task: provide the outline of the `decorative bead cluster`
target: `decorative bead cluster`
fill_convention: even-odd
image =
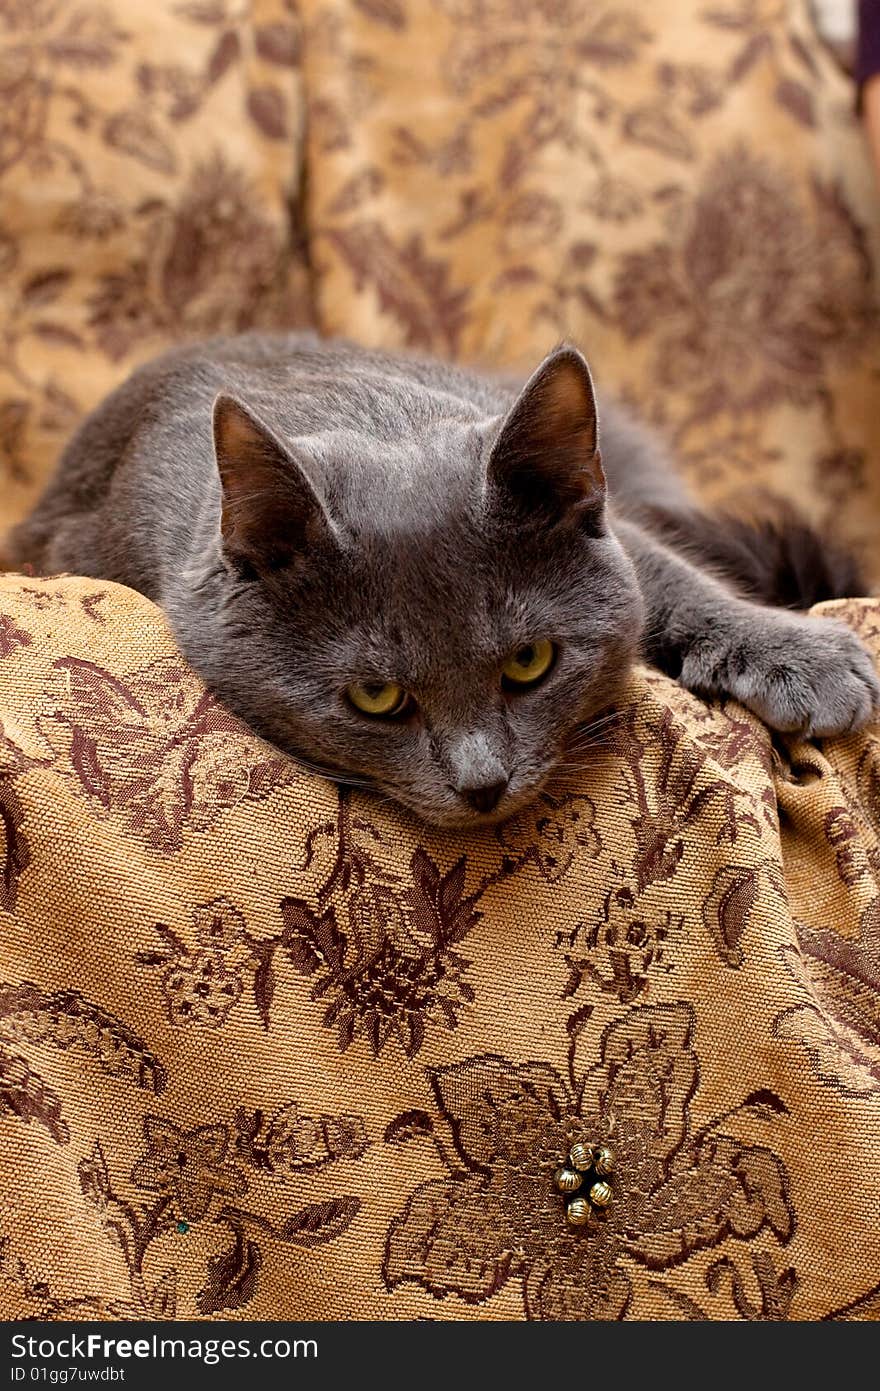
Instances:
[[[567,1163],[556,1172],[554,1181],[558,1190],[566,1195],[566,1216],[570,1226],[583,1226],[588,1222],[594,1209],[606,1208],[612,1200],[613,1190],[607,1179],[613,1171],[615,1160],[614,1152],[609,1145],[593,1145],[577,1141],[571,1148]]]

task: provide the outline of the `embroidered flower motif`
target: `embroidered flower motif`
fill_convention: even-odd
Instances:
[[[623,331],[633,340],[654,334],[658,378],[667,388],[688,390],[701,400],[704,417],[728,406],[739,410],[765,407],[784,399],[800,400],[822,388],[831,358],[858,347],[865,330],[868,310],[862,288],[867,270],[859,233],[838,191],[814,181],[811,206],[806,206],[786,170],[738,146],[716,160],[687,216],[677,218],[669,238],[644,251],[628,252],[621,258],[615,304]],[[829,241],[839,249],[836,257],[826,256]]]
[[[245,970],[257,970],[259,963],[259,947],[248,934],[244,917],[224,896],[194,909],[193,923],[200,946],[193,950],[167,925],[158,923],[153,927],[163,944],[160,948],[139,951],[135,957],[140,965],[151,967],[163,965],[162,988],[172,1024],[217,1028],[222,1026],[242,994]]]
[[[593,859],[601,851],[601,841],[594,825],[596,810],[594,803],[586,796],[555,798],[544,792],[535,803],[500,826],[497,833],[502,846],[512,854],[534,862],[543,878],[554,884],[566,875],[580,849]]]
[[[272,994],[271,952],[278,947],[298,972],[313,978],[312,999],[326,999],[323,1022],[336,1030],[341,1051],[362,1036],[376,1055],[395,1038],[409,1058],[420,1050],[430,1025],[456,1029],[462,1007],[474,1001],[474,991],[465,978],[470,963],[456,948],[482,919],[479,903],[490,884],[501,883],[521,866],[516,860],[485,876],[467,892],[467,859],[463,856],[444,872],[421,845],[413,852],[405,875],[389,866],[383,834],[357,810],[347,790],[341,789],[337,817],[315,826],[306,838],[306,856],[299,872],[321,875],[309,898],[291,895],[281,901],[282,934],[261,946],[265,967],[258,972],[258,1003],[267,1028]]]
[[[615,748],[623,762],[619,782],[621,804],[632,808],[630,823],[634,838],[633,856],[629,872],[640,894],[651,885],[674,877],[696,826],[703,822],[709,803],[713,804],[716,843],[736,841],[744,828],[760,833],[765,808],[750,789],[738,786],[735,779],[722,775],[701,745],[668,707],[657,716],[648,705],[643,719],[637,707],[630,707],[614,730]]]
[[[450,88],[463,98],[479,83],[480,109],[493,110],[505,83],[515,82],[517,95],[550,102],[562,92],[595,91],[595,71],[618,70],[631,62],[650,36],[637,10],[608,5],[585,8],[573,0],[545,0],[536,8],[518,0],[434,0],[455,22],[455,36],[443,61],[443,74]]]
[[[76,240],[104,241],[125,226],[125,210],[113,196],[104,190],[90,190],[90,194],[66,206],[58,215],[57,226]]]
[[[623,1003],[631,1003],[646,990],[652,970],[672,970],[664,961],[665,943],[673,927],[682,928],[684,917],[667,909],[659,914],[650,914],[642,907],[631,889],[625,885],[605,895],[600,913],[592,923],[579,923],[570,934],[557,934],[557,945],[566,947],[565,960],[569,968],[569,977],[563,992],[563,997],[573,995],[585,981],[592,981],[604,992],[613,994]]]
[[[301,776],[295,765],[263,744],[213,698],[181,659],[164,658],[121,679],[90,661],[69,657],[57,660],[54,667],[65,676],[65,688],[57,695],[55,711],[38,722],[66,774],[76,779],[95,810],[122,818],[126,833],[142,840],[157,853],[170,854],[180,849],[186,829],[207,830],[226,808],[267,796],[275,787]]]
[[[469,962],[453,949],[480,919],[473,898],[464,896],[465,866],[463,859],[444,876],[421,848],[412,858],[412,882],[407,890],[365,883],[350,895],[347,927],[340,926],[333,906],[317,913],[304,899],[287,898],[281,905],[285,930],[282,941],[293,964],[306,975],[316,975],[312,998],[329,997],[323,1022],[336,1028],[343,1050],[360,1034],[367,1038],[375,1055],[395,1035],[409,1057],[420,1049],[429,1021],[456,1027],[460,1005],[473,1001],[474,992],[463,976]]]
[[[225,1162],[229,1142],[228,1129],[225,1125],[203,1126],[188,1131],[156,1115],[147,1115],[143,1123],[147,1149],[132,1168],[131,1181],[142,1189],[169,1194],[186,1220],[197,1221],[205,1217],[215,1196],[228,1197],[240,1196],[247,1191],[248,1182],[237,1166]]]
[[[310,1116],[301,1112],[295,1102],[280,1108],[269,1120],[259,1110],[251,1114],[242,1109],[236,1115],[237,1136],[236,1147],[238,1155],[257,1168],[279,1173],[287,1173],[320,1167],[337,1159],[356,1159],[365,1151],[368,1144],[363,1116],[352,1114]]]
[[[260,300],[278,272],[279,244],[276,228],[262,216],[251,181],[219,152],[196,167],[175,203],[158,199],[138,228],[140,239],[129,265],[104,275],[90,301],[90,324],[104,353],[115,359],[126,355],[140,334],[149,337],[183,328],[189,333],[205,335],[237,331],[251,325]]]
[[[81,1189],[128,1269],[132,1302],[122,1310],[125,1316],[172,1319],[178,1316],[178,1269],[195,1274],[193,1264],[168,1267],[160,1256],[158,1280],[152,1272],[160,1248],[165,1257],[182,1248],[168,1237],[187,1237],[192,1224],[211,1216],[188,1254],[198,1262],[208,1253],[201,1289],[195,1294],[195,1309],[204,1316],[244,1307],[257,1295],[264,1255],[256,1239],[313,1249],[341,1237],[361,1211],[361,1201],[355,1194],[324,1193],[321,1199],[287,1211],[250,1211],[221,1200],[240,1197],[250,1186],[239,1165],[227,1162],[228,1126],[207,1125],[187,1130],[152,1114],[143,1121],[147,1150],[134,1165],[130,1179],[137,1188],[159,1195],[147,1203],[118,1190],[100,1139],[76,1167]],[[102,1312],[99,1296],[84,1300],[50,1299],[43,1307],[45,1316],[54,1313]],[[251,1153],[243,1141],[239,1150],[256,1168],[268,1168],[261,1153]],[[245,1112],[239,1112],[238,1125],[244,1142],[252,1135]],[[4,1255],[0,1249],[0,1274]]]
[[[239,976],[227,966],[223,953],[216,951],[198,951],[181,959],[163,975],[162,982],[171,1021],[175,1023],[188,1023],[217,1028],[224,1023],[230,1011],[241,995],[243,987]]]
[[[196,908],[193,913],[193,922],[197,937],[202,945],[224,951],[228,951],[243,940],[246,934],[246,924],[243,915],[229,900],[222,896]]]
[[[609,222],[624,223],[637,216],[642,211],[644,200],[638,185],[612,174],[602,172],[585,198],[585,204],[599,220]]]
[[[421,1183],[388,1231],[383,1275],[389,1288],[416,1281],[438,1298],[453,1294],[470,1303],[485,1303],[512,1278],[521,1281],[526,1316],[535,1319],[621,1319],[633,1301],[629,1263],[663,1271],[686,1261],[696,1252],[731,1238],[748,1241],[766,1230],[784,1243],[791,1237],[794,1222],[784,1165],[768,1148],[740,1143],[711,1125],[691,1136],[687,1108],[699,1082],[690,1005],[636,1008],[603,1031],[599,1065],[569,1087],[552,1067],[539,1063],[516,1064],[496,1055],[481,1055],[431,1073],[438,1110],[450,1127],[459,1161],[446,1177]],[[585,1133],[615,1150],[614,1201],[578,1230],[569,1227],[554,1179],[562,1155]],[[431,1123],[427,1117],[407,1134],[424,1136]],[[762,1093],[742,1104],[768,1103],[772,1094]],[[773,1096],[771,1110],[785,1109]]]

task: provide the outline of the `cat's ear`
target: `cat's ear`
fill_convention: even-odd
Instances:
[[[213,435],[215,456],[222,489],[221,531],[224,551],[235,566],[246,571],[276,570],[292,563],[333,537],[333,526],[297,453],[281,444],[271,431],[234,398],[221,394],[215,399],[213,411]]]
[[[601,521],[606,490],[598,443],[598,416],[592,380],[586,360],[576,348],[565,345],[549,355],[526,384],[503,423],[492,448],[488,466],[488,487],[529,517],[544,516],[552,521],[591,522],[596,525]]]

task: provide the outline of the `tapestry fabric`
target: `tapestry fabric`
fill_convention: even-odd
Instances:
[[[870,1318],[880,1313],[880,741],[874,731],[824,743],[777,742],[741,707],[708,707],[656,672],[638,671],[590,774],[494,831],[450,836],[362,793],[344,793],[288,763],[221,709],[181,660],[158,610],[127,589],[76,579],[28,581],[0,579],[0,1101],[0,1284],[4,1317],[492,1318]],[[611,1201],[573,1228],[554,1177],[575,1143],[612,1147]],[[880,653],[880,603],[864,600],[831,606]]]
[[[27,0],[0,0],[0,430],[0,528],[22,516],[35,498],[78,420],[139,363],[179,340],[252,327],[307,322],[310,316],[303,258],[289,206],[298,197],[302,115],[298,33],[284,0]]]
[[[159,610],[129,589],[86,578],[0,575],[0,1318],[880,1319],[880,728],[825,742],[775,737],[735,703],[708,705],[648,668],[638,669],[587,770],[502,827],[468,835],[428,828],[395,806],[307,775],[230,716],[182,661]],[[255,325],[307,323],[363,341],[524,368],[565,333],[585,347],[601,385],[631,400],[669,439],[702,494],[753,512],[769,493],[789,496],[856,546],[869,573],[877,571],[877,208],[846,82],[810,28],[805,5],[779,0],[598,4],[537,0],[234,0],[0,0],[0,310],[0,522],[21,516],[79,416],[138,361],[180,338]],[[853,626],[880,659],[880,601],[862,598],[824,607]]]
[[[880,583],[877,531],[880,508],[878,372],[880,341],[873,273],[880,250],[880,199],[854,109],[853,86],[812,29],[809,6],[797,0],[675,0],[588,4],[578,0],[301,0],[307,121],[308,235],[320,325],[373,345],[407,345],[445,355],[531,368],[555,341],[570,336],[586,351],[600,388],[623,396],[661,430],[702,495],[751,514],[767,490],[796,500],[807,515],[859,548],[871,582]]]

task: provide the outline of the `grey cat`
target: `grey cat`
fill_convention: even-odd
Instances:
[[[253,334],[173,351],[138,371],[81,425],[34,513],[12,534],[13,560],[47,573],[64,570],[127,583],[163,607],[186,657],[227,705],[287,753],[336,780],[378,788],[432,823],[450,826],[485,824],[511,816],[575,759],[582,760],[637,655],[656,662],[694,692],[737,698],[775,729],[824,736],[861,726],[880,705],[880,686],[867,653],[846,626],[762,605],[769,586],[740,564],[749,594],[699,562],[750,553],[742,535],[710,523],[693,507],[658,445],[617,407],[606,410],[600,458],[595,393],[585,359],[570,345],[552,352],[523,387],[446,365],[321,342],[316,336]]]

